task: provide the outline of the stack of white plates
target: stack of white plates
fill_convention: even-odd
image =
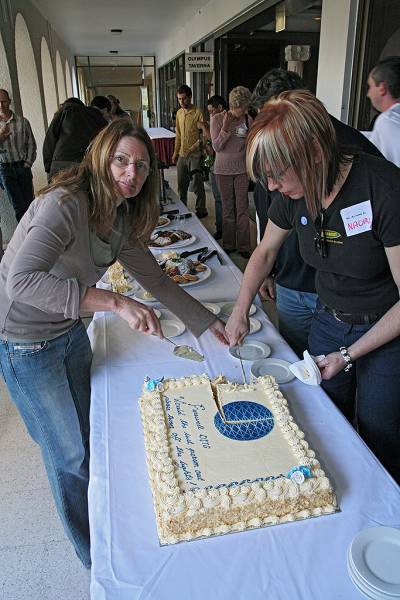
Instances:
[[[400,530],[388,527],[376,527],[362,530],[353,540],[349,548],[347,559],[348,572],[355,586],[366,596],[374,600],[391,600],[400,599]]]

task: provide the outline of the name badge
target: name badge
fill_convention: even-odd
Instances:
[[[347,237],[359,234],[371,230],[373,220],[371,202],[368,200],[344,209],[340,210],[341,217],[343,222]]]

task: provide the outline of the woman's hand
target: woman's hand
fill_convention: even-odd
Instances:
[[[224,111],[223,116],[222,129],[227,133],[231,132],[233,122],[236,120],[234,115],[229,111]]]
[[[242,343],[243,340],[249,331],[249,319],[247,314],[234,307],[231,315],[226,325],[225,330],[228,337],[230,347],[231,346],[235,346]]]
[[[328,380],[332,378],[337,374],[344,369],[347,363],[344,361],[343,357],[340,352],[329,353],[323,360],[318,361],[317,365],[321,372],[322,379]]]
[[[115,312],[128,323],[131,328],[147,335],[156,335],[161,338],[164,338],[160,323],[154,312],[151,308],[132,299],[125,297],[123,302],[118,307]]]
[[[276,299],[275,286],[274,278],[272,277],[266,277],[264,281],[261,285],[259,289],[259,293],[262,299],[265,300],[271,300],[275,301]]]
[[[229,345],[229,341],[225,328],[225,323],[219,319],[216,319],[213,324],[209,327],[209,329],[218,340],[220,342],[225,345]]]

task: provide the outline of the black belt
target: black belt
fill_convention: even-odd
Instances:
[[[324,310],[329,313],[333,315],[337,320],[343,322],[356,325],[364,325],[373,324],[379,320],[385,313],[354,314],[350,313],[346,313],[324,306]]]
[[[0,162],[0,168],[5,167],[9,167],[20,166],[25,164],[25,161],[17,161],[13,162]]]

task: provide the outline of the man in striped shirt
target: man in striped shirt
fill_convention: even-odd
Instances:
[[[28,208],[34,197],[31,167],[36,157],[36,143],[28,120],[14,113],[9,109],[11,101],[7,90],[0,88],[0,185],[5,191],[14,209],[17,221],[19,221]]]

